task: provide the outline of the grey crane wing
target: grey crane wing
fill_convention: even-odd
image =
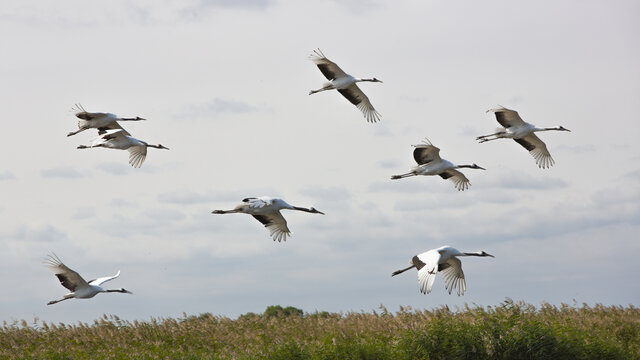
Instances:
[[[87,121],[102,117],[106,117],[112,114],[107,113],[97,112],[96,112],[79,111],[75,113],[75,116],[83,120],[87,120]]]
[[[502,107],[496,109],[488,110],[493,112],[496,117],[496,119],[504,128],[508,128],[514,126],[521,126],[526,124],[520,117],[516,111]]]
[[[309,58],[314,62],[325,77],[329,80],[333,80],[340,77],[346,77],[347,75],[339,66],[324,56],[325,55],[318,49],[311,54]]]
[[[113,121],[107,125],[98,128],[98,134],[101,135],[107,133],[107,130],[121,130],[124,135],[131,136],[131,134],[122,127],[117,121]]]
[[[463,173],[455,169],[448,169],[439,174],[439,176],[446,180],[453,182],[456,189],[460,191],[466,190],[470,184],[470,182]]]
[[[256,198],[254,197],[250,197],[242,200],[243,202],[248,203],[250,208],[254,208],[259,209],[257,208],[262,208],[271,204],[272,203],[272,199],[265,197]]]
[[[287,236],[290,235],[290,231],[287,226],[287,223],[285,219],[279,211],[274,212],[256,215],[251,215],[259,221],[268,229],[273,240],[278,242],[285,241]]]
[[[368,122],[375,122],[379,121],[381,116],[375,109],[371,103],[369,99],[364,93],[356,84],[353,84],[348,87],[343,89],[336,89],[341,94],[361,111]]]
[[[54,272],[55,275],[63,286],[69,290],[73,292],[79,287],[88,287],[88,284],[79,274],[62,263],[58,257],[54,254],[48,256],[45,260],[45,265]]]
[[[548,168],[554,165],[555,163],[548,150],[545,144],[536,134],[532,133],[520,139],[513,139],[522,146],[529,151],[529,153],[533,156],[535,160],[537,165],[541,168]]]
[[[430,144],[422,144],[418,145],[414,145],[415,148],[413,152],[413,156],[416,162],[420,165],[426,164],[434,161],[435,160],[441,160],[439,153],[440,149]]]

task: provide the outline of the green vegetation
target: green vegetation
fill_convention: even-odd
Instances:
[[[445,307],[429,311],[414,311],[409,308],[402,308],[394,314],[381,307],[379,312],[341,314],[322,312],[304,314],[301,310],[291,307],[271,306],[262,314],[247,313],[235,320],[209,314],[172,319],[152,319],[148,322],[126,322],[111,314],[89,324],[70,325],[36,322],[31,327],[25,322],[3,325],[0,331],[0,359],[319,359],[556,359],[640,359],[640,309],[630,306],[552,306],[544,303],[539,307],[507,300],[497,307],[475,307],[452,311]]]

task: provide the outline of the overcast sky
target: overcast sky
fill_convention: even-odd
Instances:
[[[155,0],[95,2],[4,1],[0,14],[2,129],[0,172],[0,320],[90,321],[106,313],[130,320],[208,312],[233,317],[246,312],[261,312],[269,305],[295,306],[307,311],[370,311],[382,304],[394,312],[402,304],[425,310],[440,306],[497,305],[507,297],[528,302],[640,305],[640,284],[637,280],[640,224],[640,165],[638,104],[640,99],[640,4],[635,1],[431,1]],[[135,137],[172,150],[151,149],[141,169],[129,167],[127,151],[102,149],[76,150],[77,145],[91,143],[94,130],[67,137],[78,125],[71,108],[79,102],[88,110],[149,119],[124,125]],[[464,251],[485,250],[496,258],[463,258],[468,290],[464,296],[448,295],[439,276],[430,295],[420,294],[415,270],[392,278],[390,272],[405,267],[413,255],[447,244]],[[540,127],[563,126],[573,131],[540,133],[557,164],[550,169],[539,169],[527,151],[509,139],[479,145],[474,137],[492,132],[498,124],[487,110],[500,105],[517,110],[523,119]],[[335,91],[308,96],[326,80],[307,56],[317,47],[351,75],[384,80],[360,85],[382,116],[381,123],[368,124],[358,110]],[[286,243],[273,242],[260,223],[245,214],[212,215],[211,210],[233,208],[243,197],[265,195],[280,197],[296,206],[315,207],[327,215],[283,211],[293,234]],[[411,146],[426,137],[441,149],[440,156],[458,164],[476,163],[488,170],[464,170],[473,185],[462,193],[437,176],[390,181],[389,176],[406,172],[414,165]],[[135,295],[108,294],[46,306],[67,292],[41,261],[52,251],[87,280],[121,271],[121,276],[104,287],[130,289]]]

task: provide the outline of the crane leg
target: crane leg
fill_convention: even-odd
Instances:
[[[412,172],[408,173],[399,175],[392,175],[391,178],[393,180],[404,178],[412,176],[415,176],[416,174]]]

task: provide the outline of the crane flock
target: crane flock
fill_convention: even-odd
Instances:
[[[135,138],[121,126],[120,122],[147,120],[141,117],[123,118],[110,113],[88,112],[80,104],[76,104],[75,115],[78,119],[78,130],[66,134],[72,136],[90,129],[97,129],[97,136],[90,145],[79,145],[78,149],[101,147],[129,151],[129,163],[135,168],[139,168],[145,160],[148,148],[169,149],[161,144],[153,145]],[[410,266],[393,272],[392,277],[413,268],[417,268],[420,291],[425,294],[430,293],[437,273],[441,273],[449,294],[456,290],[458,295],[463,295],[466,290],[466,282],[459,257],[469,256],[484,257],[494,257],[486,252],[462,252],[450,246],[442,246],[414,256],[410,262]],[[534,132],[553,131],[570,131],[562,126],[551,128],[538,128],[522,120],[517,112],[501,106],[487,111],[493,113],[501,126],[495,133],[476,137],[479,143],[505,138],[511,138],[529,151],[540,168],[548,168],[555,163],[544,143]],[[359,82],[383,82],[375,78],[356,78],[346,73],[335,63],[327,58],[320,49],[316,49],[309,57],[328,80],[319,89],[310,91],[309,95],[328,90],[336,90],[361,111],[368,123],[380,122],[381,116],[357,84]],[[266,227],[274,241],[285,241],[291,233],[280,210],[292,210],[325,215],[313,207],[307,208],[290,205],[282,199],[263,196],[246,198],[231,210],[213,210],[213,214],[245,213],[251,215]],[[486,170],[474,163],[470,165],[455,165],[439,156],[440,149],[425,139],[422,144],[414,145],[413,157],[417,164],[407,173],[391,176],[392,180],[421,175],[437,176],[453,182],[455,188],[459,191],[467,190],[471,182],[459,169],[465,168]],[[104,292],[133,293],[123,288],[106,290],[99,286],[120,276],[120,270],[113,276],[101,277],[87,282],[76,272],[67,267],[55,254],[49,254],[44,264],[52,270],[62,285],[70,291],[58,300],[49,301],[48,306],[71,298],[87,299]]]
[[[71,136],[88,129],[95,128],[99,132],[90,145],[79,145],[76,149],[85,149],[99,147],[129,151],[129,162],[131,166],[139,168],[146,158],[148,147],[163,149],[170,149],[160,144],[153,145],[141,140],[135,138],[119,124],[119,121],[137,121],[146,119],[138,117],[132,118],[120,118],[111,113],[95,113],[87,112],[81,104],[76,104],[76,111],[75,116],[79,118],[78,125],[79,131],[71,132],[66,136]]]

